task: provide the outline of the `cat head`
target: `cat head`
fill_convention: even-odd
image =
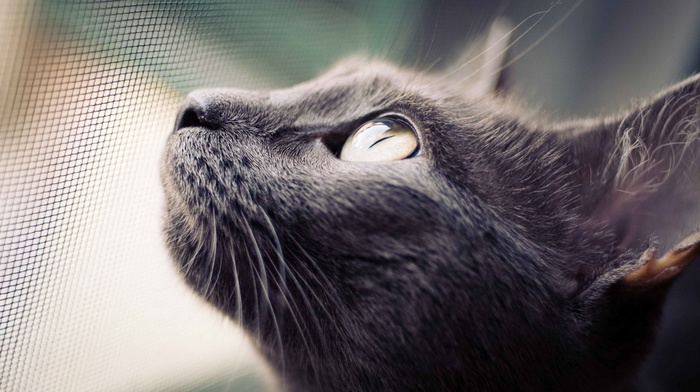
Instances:
[[[200,90],[187,96],[167,145],[162,176],[167,199],[165,234],[171,253],[191,286],[250,333],[290,390],[508,390],[586,390],[616,386],[632,374],[651,344],[655,322],[668,286],[700,249],[698,235],[680,240],[694,229],[698,196],[697,162],[700,79],[695,77],[614,117],[556,124],[546,124],[520,109],[504,90],[499,67],[463,67],[464,63],[440,73],[417,72],[358,58],[340,64],[315,80],[286,89],[254,92],[230,89]],[[662,257],[656,257],[657,247],[673,247]]]

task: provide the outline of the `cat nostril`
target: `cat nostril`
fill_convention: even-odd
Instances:
[[[195,99],[188,99],[181,104],[181,109],[178,115],[176,123],[176,130],[184,128],[192,127],[214,129],[215,127],[210,122],[206,120],[205,111],[201,105]]]
[[[194,110],[190,109],[186,109],[181,115],[179,121],[177,125],[177,129],[185,128],[190,127],[203,127],[204,125],[200,118]]]

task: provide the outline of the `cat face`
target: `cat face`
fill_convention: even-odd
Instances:
[[[223,89],[194,91],[185,101],[165,153],[163,179],[167,200],[165,234],[170,251],[192,287],[256,338],[258,345],[290,390],[510,390],[583,390],[611,388],[628,378],[649,348],[655,319],[668,284],[696,253],[698,239],[692,236],[658,261],[649,242],[659,216],[668,217],[668,198],[674,203],[694,193],[683,186],[695,163],[699,81],[692,79],[655,100],[617,118],[546,126],[518,110],[505,94],[455,85],[453,72],[431,75],[398,69],[385,63],[354,61],[340,65],[315,80],[284,90],[257,92]],[[377,133],[353,147],[357,129]]]

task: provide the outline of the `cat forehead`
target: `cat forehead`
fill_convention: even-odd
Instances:
[[[289,88],[270,91],[270,103],[277,105],[282,105],[308,99],[331,99],[373,96],[380,92],[389,93],[399,81],[396,76],[374,69],[368,69],[341,73],[329,72],[309,81],[298,84]]]
[[[297,114],[297,122],[306,123],[329,117],[339,121],[355,119],[373,112],[389,109],[393,106],[425,106],[430,100],[442,100],[451,95],[448,91],[437,84],[434,76],[402,69],[380,61],[361,61],[353,58],[349,64],[345,61],[316,78],[289,88],[270,91],[269,102],[273,107],[286,109],[291,113]]]

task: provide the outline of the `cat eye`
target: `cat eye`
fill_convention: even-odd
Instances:
[[[419,151],[417,135],[410,125],[399,119],[388,117],[382,117],[363,124],[346,140],[340,153],[340,159],[345,161],[368,162],[400,160],[414,156]]]

